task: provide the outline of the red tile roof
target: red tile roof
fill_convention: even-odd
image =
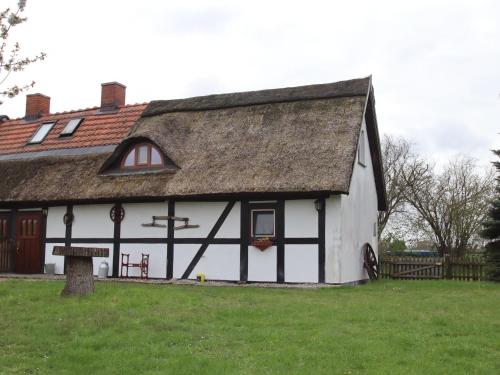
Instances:
[[[121,106],[117,111],[105,113],[99,111],[99,107],[85,109],[67,112],[56,113],[41,117],[35,121],[27,121],[21,118],[0,122],[0,154],[7,154],[42,151],[60,149],[112,145],[120,143],[127,135],[146,107],[147,103]],[[53,121],[58,121],[41,144],[27,144],[41,124]],[[68,137],[58,137],[67,124],[72,118],[80,118],[84,119],[73,135]]]

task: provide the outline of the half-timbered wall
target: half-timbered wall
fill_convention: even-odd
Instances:
[[[168,247],[172,246],[172,277],[194,279],[199,272],[212,280],[277,282],[280,272],[284,282],[318,282],[321,268],[318,234],[319,218],[314,199],[283,200],[283,233],[280,243],[263,251],[249,245],[249,239],[241,238],[242,225],[249,226],[250,222],[242,221],[242,205],[240,201],[194,202],[176,201],[169,210],[169,202],[137,203],[122,203],[126,215],[118,226],[110,219],[111,204],[63,206],[49,208],[47,218],[47,241],[45,249],[45,263],[56,263],[56,274],[64,273],[64,261],[62,257],[52,256],[53,245],[66,245],[110,248],[110,258],[94,258],[94,273],[97,274],[100,263],[105,259],[110,267],[109,275],[120,276],[121,253],[130,254],[130,262],[139,262],[142,252],[150,255],[150,278],[168,278]],[[168,221],[158,221],[163,227],[143,227],[142,224],[152,222],[152,216],[168,216],[189,217],[189,223],[199,225],[199,228],[172,230],[173,237],[169,239]],[[74,215],[73,223],[64,225],[63,218],[68,211]],[[139,269],[129,269],[129,276],[140,276]],[[181,226],[184,222],[174,221],[172,227]],[[280,262],[279,246],[283,249]],[[264,201],[275,205],[279,201]],[[262,201],[249,201],[253,204],[258,204]],[[250,228],[246,228],[244,233],[249,233]],[[247,256],[242,258],[242,251]],[[113,270],[113,263],[118,268]]]

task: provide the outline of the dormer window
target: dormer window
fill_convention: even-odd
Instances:
[[[43,123],[37,130],[32,137],[28,142],[28,144],[38,144],[42,142],[54,126],[56,122],[49,122],[47,123]]]
[[[80,125],[83,120],[83,118],[75,118],[70,120],[60,134],[59,137],[68,137],[72,135],[73,135],[76,130]]]
[[[162,153],[155,145],[148,143],[140,143],[131,147],[127,152],[122,160],[121,169],[125,170],[132,169],[142,169],[161,168],[165,166],[165,162]]]

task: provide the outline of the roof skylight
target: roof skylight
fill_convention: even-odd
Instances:
[[[28,140],[28,144],[34,144],[41,143],[45,138],[48,134],[55,124],[55,122],[51,122],[49,123],[45,123],[40,126],[29,141]]]
[[[83,118],[73,118],[75,119],[71,119],[65,127],[60,134],[60,137],[69,136],[73,134],[76,130],[83,120]]]

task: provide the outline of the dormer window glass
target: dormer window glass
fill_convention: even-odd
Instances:
[[[73,135],[73,134],[79,126],[83,120],[82,118],[74,118],[76,119],[71,119],[67,124],[63,130],[60,134],[60,137],[64,137]]]
[[[37,130],[32,137],[28,142],[28,144],[38,144],[42,142],[46,137],[55,124],[57,122],[49,122],[47,123],[43,123]]]
[[[148,143],[141,143],[133,146],[128,150],[123,159],[121,164],[121,168],[126,170],[131,169],[152,169],[164,167],[165,162],[161,152],[155,145]]]
[[[135,157],[136,151],[134,147],[128,154],[124,161],[123,167],[133,167],[135,164]]]
[[[154,165],[159,165],[163,164],[162,157],[160,153],[156,148],[152,148],[151,151],[151,164]]]
[[[137,164],[140,165],[148,165],[148,161],[149,151],[150,149],[149,145],[140,145],[138,148],[138,153]]]

